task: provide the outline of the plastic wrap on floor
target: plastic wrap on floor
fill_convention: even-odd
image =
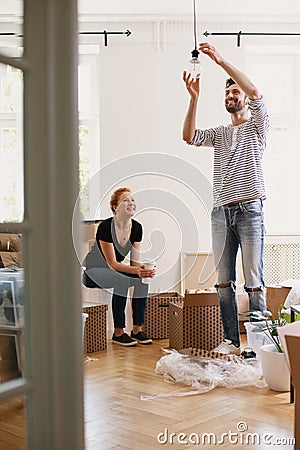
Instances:
[[[268,386],[262,376],[261,366],[259,361],[255,359],[251,360],[245,360],[240,357],[231,356],[224,359],[219,358],[199,357],[180,353],[175,350],[162,349],[165,355],[157,362],[155,372],[157,374],[162,375],[165,381],[191,386],[194,390],[189,392],[182,392],[153,395],[154,396],[142,396],[141,400],[149,400],[157,398],[176,396],[182,396],[199,394],[208,392],[216,387],[239,388],[249,386],[254,386],[258,388],[262,388]]]
[[[94,357],[85,356],[84,360],[84,364],[85,363],[93,361],[98,361],[98,358]]]

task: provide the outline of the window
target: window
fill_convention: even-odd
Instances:
[[[99,90],[99,49],[97,45],[85,46],[80,47],[78,82],[79,92],[79,158],[80,186],[80,212],[85,220],[93,220],[92,213],[94,209],[92,205],[94,198],[90,181],[100,167],[99,114],[100,105]]]
[[[1,178],[0,189],[0,222],[22,222],[24,214],[23,164],[23,143],[22,120],[23,75],[22,71],[11,66],[0,64],[0,174]]]
[[[0,191],[0,222],[22,222],[24,215],[23,157],[23,136],[21,116],[22,110],[23,72],[11,66],[0,64],[0,174],[1,178]],[[92,199],[89,181],[99,168],[100,155],[99,142],[99,89],[97,85],[99,78],[98,58],[95,54],[84,54],[80,55],[79,74],[79,148],[81,213],[85,219],[89,219],[91,214],[91,203]],[[87,51],[95,51],[94,45]]]
[[[247,51],[247,73],[256,83],[264,95],[269,109],[271,126],[268,138],[266,151],[263,159],[267,198],[265,205],[266,229],[267,234],[299,234],[299,228],[300,214],[299,209],[294,206],[298,204],[298,194],[299,190],[298,183],[300,167],[300,137],[298,124],[300,115],[300,48],[296,46],[259,46],[248,46]],[[270,73],[272,80],[270,84]]]

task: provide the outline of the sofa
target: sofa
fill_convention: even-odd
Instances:
[[[20,234],[10,233],[0,233],[0,268],[15,267],[22,267],[22,237]]]

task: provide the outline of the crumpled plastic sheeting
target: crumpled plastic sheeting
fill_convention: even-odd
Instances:
[[[98,361],[98,358],[94,357],[92,357],[86,356],[84,359],[84,363],[90,362],[93,361]]]
[[[141,400],[149,400],[164,397],[193,395],[207,392],[218,386],[230,388],[239,388],[247,386],[254,386],[260,388],[268,386],[263,378],[259,360],[245,360],[238,358],[228,361],[220,359],[215,359],[199,357],[191,357],[180,353],[175,350],[162,349],[166,354],[157,362],[155,372],[157,374],[163,375],[165,381],[184,384],[195,388],[195,390],[187,393],[172,393],[149,396],[141,396]]]

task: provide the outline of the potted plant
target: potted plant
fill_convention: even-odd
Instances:
[[[275,347],[277,352],[283,353],[283,349],[277,332],[277,328],[286,325],[287,323],[284,313],[281,311],[287,309],[282,305],[282,310],[278,312],[278,319],[271,319],[271,313],[267,311],[266,314],[260,311],[248,311],[240,314],[241,316],[252,319],[252,324],[256,326],[252,328],[252,332],[257,333],[255,332],[265,333],[269,339]],[[258,322],[257,324],[254,322]]]
[[[288,391],[290,388],[290,375],[288,366],[278,334],[277,329],[287,324],[284,314],[285,306],[278,312],[278,316],[275,320],[271,318],[271,313],[265,314],[259,311],[250,311],[240,314],[244,317],[252,319],[253,326],[251,331],[254,333],[265,333],[268,337],[270,344],[263,345],[260,349],[260,358],[262,370],[265,379],[270,388],[277,391]],[[258,321],[257,325],[254,321]]]

